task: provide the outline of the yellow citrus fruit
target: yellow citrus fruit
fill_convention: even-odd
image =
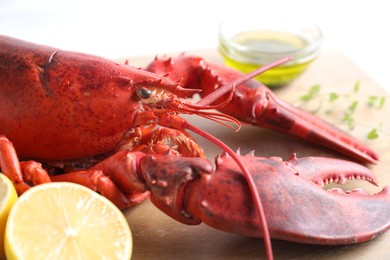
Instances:
[[[4,236],[5,228],[8,216],[11,208],[14,204],[17,199],[17,194],[15,189],[12,183],[8,178],[8,177],[1,173],[0,174],[0,258],[1,260],[4,255]]]
[[[89,189],[74,183],[59,182],[38,185],[30,189],[21,195],[11,210],[7,221],[5,237],[5,251],[7,260],[18,259],[130,259],[132,252],[132,240],[130,228],[122,212],[112,203],[104,197]]]

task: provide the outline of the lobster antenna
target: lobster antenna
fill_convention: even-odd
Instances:
[[[240,121],[232,116],[226,114],[218,113],[220,112],[204,111],[198,110],[191,106],[191,104],[187,103],[174,103],[175,111],[179,111],[180,113],[189,114],[194,114],[201,117],[208,119],[223,125],[237,132],[241,128],[241,124]],[[219,108],[221,107],[213,106],[205,106],[204,109],[210,109]],[[231,123],[235,125],[236,127],[231,126],[226,123]],[[231,100],[227,100],[228,102]]]
[[[195,104],[187,103],[186,106],[187,106],[194,109],[219,109],[223,107],[229,103],[232,99],[234,92],[236,84],[235,81],[232,83],[230,83],[225,86],[230,86],[229,90],[229,96],[226,98],[220,103],[212,105],[208,104],[203,105],[201,104],[198,103],[203,100],[203,99],[198,102]],[[225,93],[223,93],[219,95],[223,95]],[[221,96],[219,96],[215,98],[219,98]],[[208,95],[209,97],[212,93]],[[211,103],[215,101],[214,99]],[[216,92],[215,90],[213,93]]]
[[[194,104],[183,102],[176,104],[176,109],[186,113],[192,114],[196,114],[208,119],[218,122],[227,127],[233,128],[220,120],[223,119],[224,121],[233,123],[237,125],[236,132],[240,129],[241,125],[239,121],[232,117],[228,116],[222,114],[218,115],[215,113],[210,113],[204,112],[200,114],[199,109],[218,109],[223,107],[231,101],[234,94],[235,87],[272,68],[280,65],[292,60],[292,57],[288,56],[256,69],[253,71],[232,82],[222,86],[211,93],[196,103]],[[229,96],[225,98],[222,102],[217,104],[211,105],[215,101],[228,92],[229,92]]]
[[[261,229],[263,236],[267,258],[268,259],[273,259],[272,246],[267,222],[265,216],[263,205],[260,197],[259,192],[253,178],[242,162],[234,151],[219,139],[209,134],[185,121],[183,127],[187,129],[192,131],[197,134],[212,142],[224,150],[234,160],[241,170],[246,181],[249,187],[251,195],[255,203],[255,210],[257,211],[260,221],[261,225]]]
[[[211,104],[219,98],[226,93],[230,91],[233,91],[235,86],[237,86],[259,75],[272,68],[288,62],[292,60],[292,57],[288,56],[275,61],[269,64],[260,67],[238,79],[217,89],[196,103],[195,105],[204,106],[210,105]],[[229,102],[231,98],[232,97],[230,97]]]

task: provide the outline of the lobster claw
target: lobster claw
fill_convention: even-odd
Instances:
[[[345,193],[342,189],[324,190],[322,185],[330,181],[341,183],[354,178],[366,180],[377,186],[376,178],[368,168],[356,163],[335,159],[309,157],[299,159],[294,156],[285,162],[280,157],[257,157],[250,155],[240,156],[240,160],[245,164],[252,176],[259,191],[266,217],[270,235],[274,239],[280,239],[294,242],[331,245],[357,243],[372,239],[390,228],[390,191],[387,186],[378,194],[370,195],[358,190]],[[140,168],[146,181],[151,187],[152,202],[170,216],[185,224],[198,224],[202,221],[208,225],[220,230],[244,235],[258,237],[262,236],[260,221],[246,180],[232,158],[224,154],[216,159],[217,169],[210,174],[210,161],[200,158],[181,158],[168,155],[160,156],[147,156],[142,159]],[[171,170],[165,163],[173,158],[180,167]],[[156,178],[160,179],[160,174],[169,185],[158,185],[151,180]]]
[[[356,163],[335,159],[319,158],[313,157],[297,158],[294,156],[285,163],[289,166],[302,178],[300,187],[297,187],[300,193],[298,200],[305,199],[308,205],[297,205],[296,211],[299,216],[304,215],[308,222],[304,225],[296,223],[296,239],[309,244],[312,238],[316,244],[344,244],[364,242],[372,239],[386,231],[390,228],[390,189],[386,186],[378,193],[373,195],[359,188],[346,192],[339,188],[334,188],[327,191],[322,188],[324,184],[332,182],[342,184],[344,184],[346,180],[357,179],[365,180],[377,186],[378,184],[376,178],[369,169]],[[303,211],[307,213],[301,214],[297,211]],[[292,189],[289,194],[298,190]],[[311,193],[310,198],[305,197]],[[307,184],[303,179],[308,180]]]
[[[229,103],[220,110],[244,122],[283,133],[289,135],[298,137],[340,152],[367,163],[376,163],[379,159],[379,155],[374,151],[361,142],[355,139],[343,131],[329,124],[315,115],[300,109],[280,99],[268,88],[261,83],[252,79],[236,87],[234,95]],[[231,82],[242,77],[242,74],[234,70],[224,67],[219,64],[207,63],[210,68],[208,72],[218,74],[218,85],[221,86],[227,85]],[[208,89],[204,94],[210,93],[211,86],[216,85],[212,77],[204,75],[202,84]]]
[[[361,142],[353,138],[344,132],[334,127],[317,117],[309,113],[299,109],[281,100],[271,91],[266,86],[255,80],[249,80],[244,83],[235,86],[235,90],[230,102],[220,109],[224,113],[234,117],[240,121],[280,132],[307,140],[332,149],[367,163],[376,163],[379,158],[378,154]],[[167,77],[172,80],[179,81],[184,88],[194,89],[198,88],[202,89],[201,95],[203,98],[201,101],[202,105],[209,104],[215,102],[219,105],[228,96],[224,95],[215,95],[216,88],[226,88],[230,91],[232,83],[243,78],[243,74],[237,71],[217,63],[208,62],[199,57],[185,55],[183,54],[176,57],[168,59],[157,59],[147,66],[146,70],[162,75],[170,74]],[[208,99],[211,95],[214,98]]]
[[[269,90],[265,86],[260,87],[261,96],[258,101],[254,101],[254,111],[256,120],[253,124],[280,132],[286,134],[293,135],[324,146],[340,152],[344,154],[349,155],[364,162],[375,163],[379,158],[378,154],[359,141],[353,138],[344,132],[310,113],[299,109],[279,99]]]
[[[149,188],[151,192],[150,197],[151,200],[157,207],[168,215],[177,220],[184,223],[193,225],[201,223],[201,220],[185,213],[183,206],[183,193],[187,184],[192,182],[195,179],[199,178],[200,173],[207,174],[213,172],[213,166],[207,159],[195,157],[188,158],[180,157],[168,154],[166,155],[145,155],[140,161],[140,171],[146,184]]]

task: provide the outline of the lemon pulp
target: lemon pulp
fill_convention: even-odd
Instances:
[[[130,259],[132,250],[132,239],[130,229],[123,213],[108,200],[95,192],[77,184],[69,183],[49,183],[36,186],[27,191],[20,197],[11,210],[6,227],[5,242],[6,259],[110,259]]]

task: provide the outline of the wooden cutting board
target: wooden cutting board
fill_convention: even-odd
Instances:
[[[288,86],[275,91],[280,98],[293,103],[299,103],[299,97],[307,93],[311,86],[318,84],[321,86],[321,94],[308,105],[304,104],[305,109],[315,109],[319,115],[347,130],[353,135],[369,145],[381,155],[381,161],[376,166],[369,166],[378,177],[381,187],[377,188],[365,183],[358,184],[365,186],[372,192],[376,192],[385,185],[390,185],[390,122],[388,118],[390,111],[390,98],[388,94],[362,71],[343,55],[331,49],[327,49],[322,54],[301,77]],[[197,226],[188,226],[177,222],[158,210],[148,200],[140,205],[124,211],[132,230],[134,244],[133,259],[265,259],[263,239],[250,238],[218,231],[202,224]],[[188,119],[194,124],[224,141],[233,149],[240,147],[244,153],[254,149],[259,156],[279,156],[286,158],[295,151],[299,157],[306,156],[323,156],[347,158],[334,152],[294,138],[285,136],[269,131],[250,126],[246,126],[238,133],[216,124],[211,123],[194,116]],[[340,246],[324,246],[300,244],[281,241],[273,241],[273,247],[275,259],[390,259],[390,231],[371,241],[360,244]],[[355,122],[354,130],[350,130],[346,124],[339,124],[349,105],[356,100],[359,104],[353,116]],[[221,152],[219,148],[195,135],[196,140],[203,146],[208,157],[212,159]],[[387,101],[383,107],[370,107],[365,104],[369,96],[387,97]],[[222,62],[216,50],[190,52],[198,54],[209,60]],[[130,64],[142,67],[149,63],[154,57],[138,57],[129,59]],[[381,128],[380,136],[373,140],[367,139],[366,134],[373,128]],[[338,93],[339,99],[335,103],[328,102],[329,92]],[[354,93],[354,87],[358,81],[359,91]],[[356,183],[350,183],[351,188],[355,187]]]

